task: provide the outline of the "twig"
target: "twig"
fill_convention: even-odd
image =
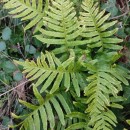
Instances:
[[[4,93],[0,94],[0,97],[10,92],[19,87],[28,82],[30,81],[26,81],[13,88],[9,90]]]
[[[20,54],[22,55],[23,59],[26,59],[24,55],[21,50],[21,47],[19,43],[17,43],[17,47]]]
[[[126,2],[127,8],[126,12],[118,16],[117,16],[110,18],[110,20],[117,19],[124,16],[128,14],[130,10],[128,2],[130,2],[130,1],[125,0]]]

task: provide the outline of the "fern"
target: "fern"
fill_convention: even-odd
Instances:
[[[50,125],[49,125],[51,129],[54,129],[55,125],[55,114],[56,116],[55,112],[56,112],[58,116],[58,118],[63,126],[65,125],[65,121],[64,112],[62,109],[64,109],[66,113],[70,113],[71,112],[70,108],[65,99],[63,95],[58,93],[54,95],[47,94],[45,100],[38,91],[36,87],[33,87],[34,94],[38,101],[39,105],[33,105],[27,102],[20,100],[19,101],[28,108],[32,110],[33,111],[29,114],[22,116],[16,116],[16,115],[12,113],[12,116],[15,118],[24,120],[18,125],[22,125],[20,126],[20,130],[33,130],[37,129],[39,130],[41,129],[48,130],[48,121]],[[52,105],[54,108],[52,110]],[[54,109],[55,109],[55,111],[54,113]],[[39,124],[43,123],[42,124],[42,125]],[[62,104],[62,108],[61,106]]]
[[[1,2],[5,2],[4,7],[4,8],[8,9],[12,9],[9,13],[15,16],[13,17],[16,18],[21,18],[22,21],[27,20],[31,20],[31,22],[24,28],[25,30],[29,29],[34,26],[37,25],[37,27],[41,27],[42,25],[43,18],[45,15],[43,5],[43,0],[24,0],[26,1],[22,0],[4,0]],[[48,3],[48,0],[46,0],[46,7]],[[47,7],[44,9],[47,10]]]
[[[71,57],[67,60],[62,63],[61,63],[59,59],[57,58],[52,54],[48,52],[46,52],[45,56],[42,52],[41,57],[37,58],[37,63],[33,62],[35,61],[31,61],[29,62],[28,60],[24,62],[14,61],[17,63],[23,66],[25,70],[24,71],[23,73],[28,73],[26,76],[27,79],[28,77],[30,81],[32,81],[38,79],[34,86],[37,87],[40,85],[42,85],[41,90],[40,88],[40,93],[42,93],[46,90],[49,90],[50,92],[50,94],[52,94],[57,90],[59,89],[60,85],[63,81],[63,83],[67,92],[70,89],[71,83],[72,82],[73,87],[78,96],[80,96],[80,81],[85,81],[82,79],[82,75],[77,71],[79,70],[74,69],[74,57]],[[49,86],[52,86],[51,90],[50,90]],[[47,64],[48,62],[49,64],[49,65]]]
[[[81,17],[80,15],[81,25],[83,26],[84,30],[82,34],[82,38],[83,37],[87,39],[88,39],[88,44],[87,46],[91,48],[100,47],[100,51],[101,50],[104,48],[116,50],[120,50],[122,47],[118,45],[114,45],[121,42],[122,42],[122,40],[117,38],[114,38],[113,36],[118,30],[118,28],[114,28],[113,30],[107,30],[111,27],[117,23],[117,21],[107,22],[106,22],[110,16],[110,14],[109,12],[106,16],[105,14],[105,10],[104,10],[100,12],[99,10],[98,3],[95,4],[93,0],[84,0],[82,4],[83,12],[80,13]]]
[[[39,27],[39,31],[43,34],[34,36],[42,42],[51,45],[49,44],[58,45],[62,45],[61,47],[56,49],[55,52],[56,53],[62,53],[68,51],[68,49],[72,48],[73,46],[82,45],[86,44],[87,41],[83,40],[85,41],[77,40],[77,39],[80,35],[82,31],[79,27],[79,23],[76,16],[76,12],[73,6],[73,3],[68,0],[51,0],[52,3],[53,4],[48,7],[48,11],[46,11],[46,17],[43,17],[44,21],[43,21],[45,28],[46,29],[40,28]]]
[[[89,77],[87,78],[90,83],[85,89],[84,92],[87,97],[87,104],[89,104],[87,109],[86,110],[90,115],[91,119],[89,123],[90,124],[94,126],[94,130],[103,129],[107,130],[112,129],[111,125],[116,126],[117,121],[115,116],[113,112],[109,110],[109,107],[122,108],[123,108],[121,105],[113,103],[113,100],[111,100],[112,94],[117,100],[118,98],[117,93],[118,95],[119,91],[122,91],[122,87],[121,83],[123,83],[126,85],[128,85],[129,84],[127,80],[128,77],[129,79],[128,70],[124,70],[122,67],[118,66],[112,66],[109,60],[109,63],[106,63],[105,59],[109,56],[111,55],[112,62],[115,62],[113,58],[114,56],[115,58],[116,53],[108,53],[108,54],[104,56],[103,60],[101,59],[97,59],[97,62],[93,64],[89,63],[88,70],[91,64],[90,73],[94,73]],[[114,59],[117,60],[117,57]],[[100,65],[103,64],[102,66]]]
[[[70,0],[49,0],[49,5],[47,4],[48,9],[45,8],[45,15],[40,0],[38,3],[34,0],[28,1],[21,0],[17,1],[13,0],[4,0],[6,9],[14,9],[9,13],[14,14],[19,13],[15,16],[23,19],[31,19],[32,21],[25,28],[25,30],[30,28],[38,22],[36,29],[40,31],[42,35],[35,35],[35,37],[44,43],[52,46],[56,48],[52,52],[41,53],[41,56],[37,58],[36,62],[27,60],[25,62],[15,61],[16,64],[22,65],[24,70],[23,73],[26,73],[26,78],[33,83],[33,88],[34,94],[39,104],[40,105],[36,105],[19,100],[20,102],[33,111],[31,113],[23,116],[17,116],[13,114],[14,118],[19,118],[23,120],[20,124],[21,130],[26,130],[41,129],[46,130],[50,128],[58,130],[63,129],[69,130],[73,129],[101,130],[111,130],[117,125],[117,119],[112,108],[117,108],[121,109],[124,107],[118,103],[124,100],[122,96],[119,96],[119,92],[123,90],[123,84],[128,85],[129,74],[130,72],[116,63],[121,56],[117,51],[123,48],[116,44],[122,42],[122,40],[113,36],[117,32],[117,28],[110,30],[116,23],[118,21],[112,21],[108,22],[110,14],[105,15],[105,10],[100,11],[97,3],[92,0],[83,0],[82,7],[79,18],[77,16],[73,4]],[[58,122],[54,120],[58,114]],[[61,55],[54,56],[59,53]],[[67,114],[67,118],[65,118],[65,114]],[[43,126],[39,125],[43,122]],[[44,99],[42,96],[44,93]]]

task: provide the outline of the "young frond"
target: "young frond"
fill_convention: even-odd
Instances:
[[[43,29],[39,28],[39,31],[43,34],[41,35],[36,35],[35,37],[44,43],[49,44],[61,45],[65,47],[65,49],[61,49],[62,52],[66,52],[68,48],[79,45],[83,45],[86,44],[86,41],[76,40],[77,37],[81,34],[81,30],[79,28],[79,24],[76,16],[76,12],[73,6],[73,2],[70,2],[70,0],[51,0],[51,5],[49,5],[48,10],[47,12],[46,10],[46,17],[43,17],[43,22],[45,26],[45,29]],[[59,53],[61,53],[60,51]]]
[[[46,53],[46,54],[41,53],[41,57],[39,57],[38,56],[36,64],[34,61],[30,61],[26,60],[25,62],[14,61],[17,63],[23,66],[24,68],[24,69],[23,73],[27,73],[26,78],[28,78],[30,81],[37,80],[34,86],[37,87],[41,85],[40,93],[44,92],[49,90],[50,94],[51,94],[58,90],[61,84],[63,83],[62,87],[63,86],[64,86],[67,92],[73,85],[73,87],[77,95],[80,96],[80,90],[81,80],[83,83],[84,79],[83,80],[82,77],[81,73],[78,72],[78,70],[74,69],[74,57],[71,57],[67,60],[61,63],[61,61],[57,58],[56,58],[54,54],[47,52]]]
[[[85,37],[83,38],[88,39],[87,46],[91,48],[100,47],[101,51],[104,47],[105,48],[116,50],[120,50],[122,47],[115,44],[122,42],[122,40],[114,37],[112,36],[117,32],[118,28],[114,28],[113,30],[109,30],[109,28],[113,26],[113,25],[117,23],[117,21],[110,22],[106,22],[110,16],[110,14],[106,14],[105,16],[105,10],[104,10],[100,12],[97,2],[95,5],[94,0],[84,0],[82,4],[83,12],[80,13],[80,20],[82,27],[83,25],[83,30],[82,37]]]
[[[49,128],[54,129],[56,121],[55,117],[57,114],[58,118],[57,120],[60,121],[61,125],[65,126],[65,116],[64,118],[65,113],[67,114],[71,112],[71,110],[63,95],[61,94],[47,95],[45,99],[43,99],[43,98],[38,91],[37,88],[33,87],[34,94],[36,98],[38,101],[39,105],[34,105],[30,103],[20,100],[20,102],[28,108],[32,110],[32,112],[31,113],[24,116],[17,116],[14,114],[12,114],[13,117],[19,119],[20,119],[23,121],[19,124],[18,125],[20,126],[20,130],[38,130],[42,129],[44,130],[48,130]]]
[[[10,9],[12,10],[8,12],[13,15],[14,15],[14,18],[21,18],[22,21],[27,20],[31,20],[31,22],[29,22],[29,24],[24,28],[25,30],[29,29],[34,26],[36,25],[37,27],[41,27],[43,24],[43,18],[45,15],[43,7],[43,0],[2,0],[2,2],[5,2],[4,7],[6,9]],[[46,4],[47,6],[47,3]]]

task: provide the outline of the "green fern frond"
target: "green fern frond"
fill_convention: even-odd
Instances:
[[[106,123],[105,120],[103,122],[104,117],[101,116],[105,116],[101,114],[106,111],[107,108],[111,106],[110,96],[112,93],[115,97],[117,94],[122,88],[119,81],[115,79],[109,74],[105,72],[96,72],[98,73],[91,76],[88,79],[92,82],[86,87],[85,91],[85,95],[88,97],[87,101],[88,107],[86,111],[87,112],[90,114],[91,119],[89,123],[92,125],[94,125],[94,130],[98,130],[99,128],[97,127],[98,123],[101,128],[103,124],[104,124],[103,128],[101,129],[106,129],[107,124],[105,124]],[[110,117],[111,122],[113,122],[112,126],[113,124],[115,127],[115,123],[114,122],[117,122],[116,119],[113,121],[112,121]],[[101,120],[100,125],[98,119],[99,120]],[[98,120],[93,120],[97,118]],[[119,88],[120,86],[120,90]]]
[[[15,118],[18,118],[22,120],[24,120],[19,124],[20,126],[20,130],[39,130],[41,129],[48,130],[48,124],[52,130],[53,129],[54,129],[56,121],[55,117],[58,115],[58,119],[56,120],[59,120],[64,127],[65,123],[65,118],[64,116],[66,112],[67,114],[71,112],[70,108],[63,95],[61,94],[49,95],[48,94],[44,100],[43,98],[38,91],[37,88],[33,87],[33,89],[35,96],[37,99],[39,103],[39,105],[33,105],[24,101],[20,100],[20,102],[28,108],[32,110],[33,111],[29,114],[23,117],[19,116],[17,116],[14,114],[11,115]],[[49,121],[49,124],[48,123]]]
[[[127,80],[128,79],[130,78],[129,73],[129,71],[120,66],[116,65],[113,66],[108,64],[103,61],[102,62],[97,60],[98,61],[93,64],[91,64],[91,69],[90,66],[90,62],[88,68],[89,70],[90,68],[90,73],[92,73],[94,74],[87,78],[90,83],[88,86],[87,85],[84,91],[86,97],[87,95],[87,99],[86,103],[88,104],[88,108],[86,110],[89,114],[91,119],[89,122],[93,127],[94,125],[94,130],[103,129],[107,130],[111,130],[112,129],[111,125],[116,126],[117,120],[116,122],[116,118],[113,112],[108,109],[108,107],[121,108],[122,108],[122,106],[114,102],[111,97],[118,98],[117,94],[121,91],[122,91],[122,87],[121,83],[123,83],[126,85],[128,85],[129,84]],[[101,64],[104,64],[104,66],[101,66]],[[107,116],[106,118],[106,114],[108,114]]]
[[[78,45],[82,45],[86,44],[86,41],[76,40],[77,37],[81,34],[81,30],[79,28],[79,24],[76,16],[76,12],[73,6],[73,2],[70,2],[70,0],[51,0],[51,4],[48,8],[48,11],[46,11],[46,17],[43,17],[44,21],[45,29],[43,29],[39,28],[39,31],[43,34],[41,35],[36,35],[35,37],[44,43],[49,44],[61,45],[65,47],[65,49],[61,49],[61,51],[66,52],[66,50],[70,47],[76,46]]]
[[[29,22],[29,24],[23,29],[25,30],[29,29],[34,26],[36,25],[37,27],[41,27],[43,24],[43,18],[45,15],[43,5],[43,0],[2,0],[2,2],[5,2],[4,7],[6,9],[11,9],[11,11],[9,13],[15,16],[12,17],[17,18],[21,18],[22,22],[24,20],[31,20],[31,22]],[[46,7],[47,5],[47,0],[46,1]]]
[[[25,62],[14,61],[17,63],[23,66],[24,68],[24,69],[23,73],[27,73],[26,78],[27,78],[31,81],[38,79],[34,85],[35,87],[42,86],[40,90],[40,93],[44,92],[47,90],[49,90],[50,94],[51,94],[58,90],[61,84],[63,83],[63,85],[66,89],[66,91],[68,91],[72,85],[77,95],[80,96],[80,90],[81,80],[83,83],[82,75],[77,71],[79,70],[74,69],[74,57],[71,57],[67,60],[61,63],[61,61],[57,58],[52,53],[46,52],[46,54],[41,53],[41,57],[39,57],[38,56],[36,64],[34,61],[30,61],[26,60]],[[51,88],[51,89],[49,88],[50,86]]]
[[[83,25],[83,30],[82,37],[85,37],[83,38],[88,39],[88,43],[87,46],[91,48],[100,47],[101,49],[106,48],[115,50],[119,50],[123,47],[115,44],[122,42],[122,40],[114,37],[112,36],[117,32],[118,28],[114,28],[113,30],[107,30],[115,24],[118,22],[116,21],[110,22],[106,22],[110,16],[110,14],[105,15],[105,10],[104,10],[100,12],[97,2],[95,5],[94,0],[84,0],[82,4],[83,12],[80,13],[80,20],[82,27]]]

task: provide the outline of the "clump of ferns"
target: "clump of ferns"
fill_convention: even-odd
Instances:
[[[33,91],[35,96],[38,101],[38,104],[33,104],[20,100],[21,103],[32,110],[32,112],[26,115],[18,116],[12,114],[14,118],[22,119],[22,121],[19,125],[21,130],[36,130],[34,129],[43,130],[53,129],[62,130],[80,129],[95,130],[112,130],[117,125],[117,118],[111,108],[122,108],[124,107],[117,102],[124,101],[123,97],[119,96],[118,93],[123,90],[122,84],[128,85],[128,78],[130,80],[129,71],[116,63],[116,61],[122,56],[117,52],[123,48],[119,45],[116,44],[122,42],[122,40],[118,38],[114,37],[114,35],[118,30],[118,28],[111,29],[118,21],[108,21],[110,14],[105,14],[105,10],[100,11],[98,4],[91,0],[83,0],[78,18],[72,1],[68,0],[46,0],[46,4],[43,9],[42,0],[25,0],[4,0],[6,9],[13,9],[9,13],[14,15],[22,20],[31,20],[24,30],[26,30],[36,25],[36,29],[35,32],[38,31],[42,34],[38,35],[33,36],[42,42],[41,43],[56,47],[50,52],[46,51],[39,56],[36,62],[27,60],[25,62],[15,61],[17,64],[22,65],[24,70],[23,73],[26,73],[26,78],[33,83]],[[58,124],[55,118],[56,116],[58,120]],[[45,96],[43,97],[43,92]]]

